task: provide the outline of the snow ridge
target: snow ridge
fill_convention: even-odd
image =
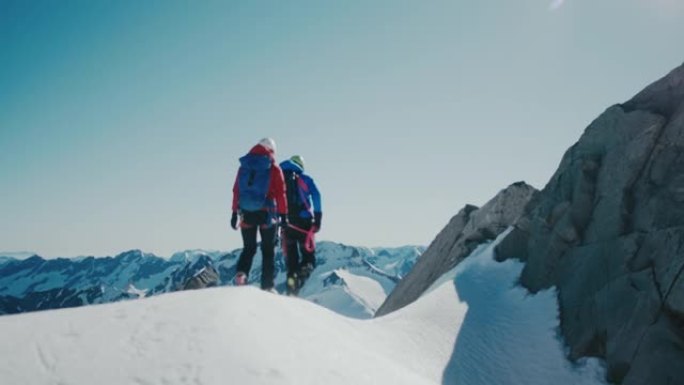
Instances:
[[[104,385],[133,384],[275,384],[421,384],[491,385],[495,384],[556,385],[602,385],[603,369],[597,360],[588,360],[573,366],[568,363],[557,333],[558,317],[555,291],[549,290],[530,295],[515,284],[523,267],[518,261],[494,262],[492,250],[496,242],[481,248],[452,271],[452,277],[404,308],[379,318],[362,320],[345,317],[305,300],[271,294],[252,287],[225,287],[173,293],[140,301],[129,301],[99,306],[0,317],[0,357],[0,376],[4,383],[31,385],[61,383],[79,385],[96,383]],[[353,291],[362,281],[341,269],[334,272]]]

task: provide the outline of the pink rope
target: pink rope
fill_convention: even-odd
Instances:
[[[304,245],[305,250],[310,253],[314,251],[315,249],[315,228],[313,227],[309,230],[308,231],[296,226],[292,225],[293,224],[288,224],[288,227],[296,231],[306,234],[306,237]]]

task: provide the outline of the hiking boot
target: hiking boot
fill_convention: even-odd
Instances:
[[[288,277],[286,282],[287,294],[290,295],[297,295],[298,289],[298,282],[297,275],[295,274],[293,275]]]
[[[238,272],[235,277],[234,280],[235,287],[236,286],[242,286],[247,284],[247,278],[246,274],[242,272]]]
[[[298,291],[302,288],[314,269],[313,265],[310,263],[306,263],[300,267],[297,283],[297,291]]]
[[[300,267],[300,276],[303,281],[309,278],[314,269],[314,266],[310,263],[306,263]]]

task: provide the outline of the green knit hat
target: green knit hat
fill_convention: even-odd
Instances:
[[[293,163],[297,164],[303,171],[304,169],[304,160],[302,156],[298,155],[295,155],[290,158],[290,159]]]

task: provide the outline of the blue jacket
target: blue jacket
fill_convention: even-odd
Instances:
[[[283,173],[290,172],[294,172],[298,174],[300,179],[303,183],[302,188],[302,197],[305,202],[305,205],[310,208],[313,207],[313,213],[322,213],[321,195],[313,179],[308,175],[304,174],[303,170],[299,165],[289,160],[279,163]],[[311,218],[312,214],[310,210],[305,210],[298,214],[303,218]],[[290,213],[291,215],[295,213]]]

